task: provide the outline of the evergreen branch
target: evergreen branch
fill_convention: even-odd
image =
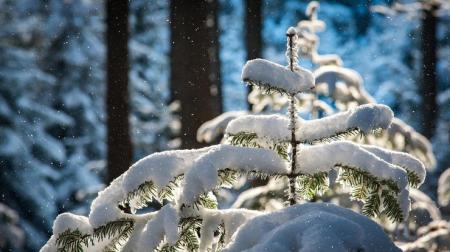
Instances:
[[[407,168],[403,168],[406,170],[408,178],[408,182],[410,186],[410,187],[414,188],[418,188],[418,185],[419,187],[421,181],[419,176],[413,171],[407,169]]]
[[[108,223],[95,229],[94,230],[93,234],[83,234],[77,229],[73,231],[69,229],[60,234],[56,240],[56,244],[59,252],[79,252],[84,250],[84,247],[89,247],[90,245],[94,246],[94,240],[101,241],[105,239],[109,239],[113,238],[109,245],[105,249],[105,251],[117,251],[120,249],[122,242],[126,241],[130,236],[133,230],[134,225],[134,221],[130,219],[120,219]]]
[[[328,181],[327,176],[329,175],[325,172],[321,172],[311,175],[301,175],[297,177],[297,195],[299,195],[305,199],[309,200],[314,198],[317,194],[323,194],[327,189],[328,191]]]
[[[276,93],[283,95],[285,95],[283,94],[289,95],[289,94],[286,90],[272,86],[270,83],[265,83],[248,79],[243,79],[243,81],[252,86],[256,87],[261,90],[264,94],[270,95]]]
[[[312,145],[316,144],[329,143],[335,141],[341,140],[349,137],[353,137],[358,135],[362,138],[366,136],[366,134],[358,128],[350,128],[343,131],[336,132],[335,134],[321,138],[310,140],[299,141],[300,144],[308,144]],[[372,133],[376,136],[381,136],[379,135],[383,132],[382,128],[372,129]]]
[[[184,176],[185,175],[181,174],[174,178],[174,180],[170,181],[167,186],[166,186],[159,191],[158,196],[158,197],[161,201],[165,199],[169,200],[173,200],[174,198],[174,192],[176,188],[178,188]]]
[[[195,208],[199,209],[199,206],[202,206],[206,208],[213,209],[217,209],[218,205],[218,203],[216,199],[212,197],[213,196],[209,193],[202,193],[202,195],[201,193],[194,204],[193,204]]]
[[[299,142],[299,143],[304,144],[311,144],[311,145],[315,144],[328,143],[334,141],[341,140],[348,137],[353,136],[355,136],[359,134],[364,135],[364,134],[360,129],[356,128],[351,128],[344,131],[338,132],[337,132],[333,135],[322,138],[315,139],[311,140],[307,140]]]
[[[339,176],[339,179],[342,183],[350,185],[352,189],[351,195],[353,199],[361,200],[364,203],[362,211],[363,214],[371,217],[378,216],[380,213],[381,202],[383,201],[383,213],[387,215],[391,219],[395,221],[403,221],[403,216],[401,208],[397,200],[395,195],[399,193],[400,190],[395,182],[390,180],[381,180],[366,171],[363,171],[353,167],[338,165],[341,169]],[[387,206],[390,209],[386,210]]]
[[[124,206],[133,201],[133,207],[140,209],[145,207],[151,202],[156,199],[162,202],[165,199],[169,200],[173,200],[175,190],[179,185],[184,176],[183,174],[177,176],[164,187],[158,190],[157,186],[151,181],[147,181],[142,184],[135,190],[129,193],[128,194],[124,201],[119,204]]]
[[[246,132],[240,132],[237,134],[229,135],[230,137],[230,142],[231,144],[236,146],[251,147],[260,147],[254,140],[258,138],[258,137],[256,133]]]
[[[119,237],[129,237],[134,227],[134,221],[130,219],[120,219],[108,223],[95,229],[94,230],[93,234],[93,238],[95,238],[99,241],[101,241],[105,239],[110,239],[114,237],[116,238]]]
[[[383,213],[385,214],[395,221],[399,222],[403,221],[404,217],[403,216],[402,211],[395,196],[392,193],[392,191],[386,190],[382,190],[381,194],[383,199]]]
[[[77,229],[73,231],[69,229],[60,234],[56,240],[57,250],[59,252],[82,252],[83,250],[83,246],[87,247],[91,242],[92,244],[92,238],[90,234],[84,234],[82,233]]]
[[[170,252],[187,251],[191,252],[198,251],[199,247],[200,239],[198,234],[201,227],[202,220],[200,218],[190,217],[188,218],[183,218],[180,222],[181,231],[180,232],[180,238],[175,245],[164,244],[161,248],[157,249],[158,252]]]
[[[219,181],[219,186],[224,187],[232,187],[237,180],[237,176],[240,174],[238,172],[230,169],[224,169],[218,171]]]
[[[281,157],[286,160],[288,159],[288,155],[287,151],[288,147],[288,142],[276,142],[268,139],[260,138],[256,133],[250,132],[240,132],[236,134],[229,134],[230,142],[232,145],[246,147],[259,148],[263,148],[259,141],[264,141],[264,145],[268,145],[268,148],[274,151]]]
[[[148,203],[158,196],[158,191],[156,185],[151,181],[147,181],[142,184],[135,190],[134,191],[129,193],[126,198],[121,204],[124,205],[132,201],[133,201],[135,207],[140,208],[146,207]]]
[[[373,188],[370,192],[367,198],[365,199],[364,204],[362,209],[362,213],[367,216],[371,217],[375,217],[379,215],[380,211],[381,201],[378,189]]]

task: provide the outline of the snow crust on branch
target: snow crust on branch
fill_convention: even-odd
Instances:
[[[219,182],[219,170],[229,169],[242,172],[258,172],[275,175],[284,174],[288,174],[289,170],[285,161],[272,150],[232,146],[233,145],[219,145],[206,154],[200,157],[186,174],[182,187],[182,191],[180,196],[181,204],[192,205],[200,194],[207,192],[216,187]]]
[[[130,167],[128,171],[117,178],[106,188],[100,192],[98,196],[92,203],[89,218],[91,225],[95,228],[103,225],[111,221],[121,218],[133,218],[137,215],[128,214],[124,213],[117,205],[127,197],[127,195],[137,189],[143,183],[150,181],[156,185],[159,190],[168,185],[174,178],[185,173],[189,169],[196,158],[197,158],[216,146],[211,146],[205,148],[194,150],[183,150],[169,151],[153,154],[143,158]]]
[[[125,197],[125,193],[122,187],[123,177],[124,179],[124,174],[123,174],[111,182],[110,186],[106,187],[103,191],[99,192],[98,196],[94,200],[91,205],[89,216],[89,221],[91,225],[95,228],[102,226],[109,222],[117,219],[122,218],[128,215],[124,213],[118,208],[118,204]]]
[[[406,171],[400,167],[389,163],[378,157],[373,153],[366,150],[360,146],[350,141],[337,141],[332,143],[313,146],[304,146],[298,151],[297,158],[297,172],[301,173],[312,174],[320,172],[328,172],[336,167],[343,166],[354,167],[360,170],[365,171],[381,180],[390,180],[395,182],[400,191],[397,200],[405,219],[407,218],[410,206],[409,192],[407,188],[408,184],[407,175]]]
[[[426,170],[422,162],[421,162],[416,158],[409,154],[402,152],[387,150],[376,146],[366,145],[361,145],[362,148],[372,153],[383,160],[387,162],[401,167],[405,169],[413,172],[419,177],[420,181],[418,185],[419,186],[424,182],[426,175]]]
[[[303,68],[299,68],[294,72],[283,66],[264,59],[254,59],[247,62],[244,66],[241,77],[243,81],[265,88],[271,88],[283,92],[291,94],[298,94],[296,93],[307,91],[314,88],[314,78],[311,72]]]
[[[78,230],[83,233],[88,233],[88,234],[93,232],[93,228],[91,226],[87,217],[73,214],[71,213],[63,213],[59,215],[58,215],[54,222],[53,227],[53,233],[55,234],[59,234],[69,229],[72,230]]]
[[[64,232],[68,230],[74,231],[77,230],[84,234],[93,234],[93,229],[89,222],[88,218],[84,216],[81,216],[70,213],[63,213],[58,215],[55,220],[53,224],[53,234],[44,246],[39,250],[42,252],[50,252],[57,251],[56,246],[56,240],[59,235]]]
[[[127,192],[131,192],[137,189],[142,184],[147,181],[152,181],[158,188],[162,188],[168,185],[168,183],[178,176],[183,174],[190,169],[195,160],[202,155],[218,146],[210,146],[200,149],[167,151],[153,154],[143,158],[131,166],[125,174],[123,182],[123,189]]]
[[[379,104],[367,104],[359,106],[354,109],[319,119],[306,121],[300,123],[298,131],[298,140],[301,142],[311,142],[333,136],[351,129],[357,129],[366,134],[367,134],[376,129],[386,129],[390,126],[393,116],[392,110],[387,106]]]
[[[335,136],[342,133],[352,130],[357,129],[366,134],[376,129],[384,129],[388,128],[393,117],[393,113],[388,106],[377,104],[366,104],[345,112],[341,112],[327,117],[313,120],[306,120],[300,119],[296,124],[297,128],[296,130],[297,140],[308,143]],[[255,133],[261,138],[266,138],[275,141],[290,141],[290,132],[288,128],[289,120],[286,116],[278,115],[248,115],[240,117],[231,121],[228,125],[225,132],[230,135],[235,135],[241,132],[251,133]]]
[[[247,252],[268,251],[276,252],[319,251],[364,251],[368,252],[383,251],[400,251],[384,232],[378,224],[366,217],[356,213],[350,210],[326,203],[304,203],[306,204],[296,205],[283,209],[279,211],[255,217],[239,228],[230,244],[225,248],[224,252],[232,252],[243,251]]]
[[[290,132],[288,126],[289,120],[286,116],[278,114],[273,114],[271,115],[248,115],[239,117],[233,120],[228,124],[226,128],[225,133],[229,135],[235,135],[242,132],[251,133],[255,133],[261,138],[266,138],[275,141],[290,141]]]

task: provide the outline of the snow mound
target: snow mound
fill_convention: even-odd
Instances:
[[[305,69],[299,68],[294,72],[281,65],[262,59],[255,59],[247,62],[244,66],[242,73],[242,80],[249,83],[264,87],[269,87],[291,94],[298,94],[296,93],[307,91],[314,88],[314,78],[311,72]]]
[[[366,217],[349,210],[332,204],[322,203],[308,203],[304,204],[292,206],[279,211],[253,218],[239,228],[232,241],[223,252],[245,251],[247,252],[256,251],[287,252],[292,251],[313,252],[324,251],[363,251],[368,252],[375,251],[402,251],[393,244],[393,243],[380,227],[373,221]]]

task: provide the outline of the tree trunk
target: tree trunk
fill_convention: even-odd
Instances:
[[[128,55],[128,16],[129,6],[127,0],[106,0],[106,16],[107,28],[106,34],[107,52],[107,102],[107,150],[108,183],[127,170],[132,161],[132,145],[129,130],[129,110],[128,77],[129,66]]]
[[[247,60],[249,60],[262,57],[262,4],[262,0],[246,0],[245,3],[246,4],[245,8],[246,12],[245,19],[245,43],[247,55]],[[252,111],[252,104],[247,101],[248,106],[248,110]],[[249,84],[247,88],[249,94],[252,90],[252,88]]]
[[[422,61],[422,71],[421,82],[419,88],[419,92],[422,96],[421,114],[422,118],[422,134],[428,138],[431,138],[434,134],[437,124],[438,115],[437,96],[437,77],[436,73],[437,59],[437,18],[435,14],[438,8],[438,4],[430,4],[430,6],[424,6],[428,3],[424,3],[422,24],[421,39]]]
[[[171,49],[170,55],[171,59],[170,67],[171,71],[170,79],[171,97],[171,101],[179,100],[181,107],[180,115],[182,124],[180,135],[182,142],[182,148],[195,148],[203,146],[196,141],[196,132],[199,126],[204,122],[213,118],[222,112],[222,106],[220,76],[218,16],[217,14],[218,4],[217,0],[203,0],[199,1],[177,0],[172,0],[170,7]]]

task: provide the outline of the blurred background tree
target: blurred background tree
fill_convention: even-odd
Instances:
[[[179,133],[182,148],[194,148],[202,145],[196,141],[196,132],[199,126],[205,121],[213,118],[222,112],[222,97],[220,73],[219,48],[218,11],[218,1],[214,0],[204,0],[200,1],[171,1],[170,8],[171,47],[170,56],[170,81],[171,101],[179,102],[180,106],[181,129]]]
[[[107,141],[107,154],[108,182],[110,182],[123,173],[132,164],[132,145],[130,136],[129,115],[129,76],[129,55],[128,51],[129,29],[129,24],[128,20],[129,12],[129,1],[125,0],[120,1],[106,0],[106,19],[107,25],[106,32],[107,54],[106,60],[107,62],[107,94],[106,98],[107,110],[107,124],[108,128]]]

